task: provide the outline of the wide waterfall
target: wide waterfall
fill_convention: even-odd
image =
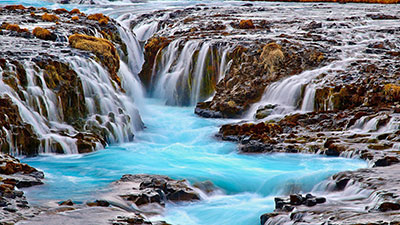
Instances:
[[[400,171],[398,153],[400,146],[400,85],[398,81],[398,59],[400,50],[397,7],[381,5],[330,4],[223,1],[162,1],[54,0],[50,1],[24,0],[24,6],[5,7],[0,3],[0,18],[5,19],[0,28],[0,73],[0,151],[18,157],[13,161],[6,161],[0,156],[0,223],[4,214],[18,224],[123,224],[138,221],[143,224],[234,225],[317,223],[352,223],[360,218],[366,221],[387,221],[397,215],[399,203],[396,174]],[[135,182],[127,174],[150,177]],[[156,177],[160,175],[169,176],[160,182]],[[11,204],[2,206],[3,198]],[[6,4],[21,3],[10,0]],[[182,191],[174,192],[177,185]]]

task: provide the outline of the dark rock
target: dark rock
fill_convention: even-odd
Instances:
[[[326,202],[326,198],[322,197],[317,197],[316,200],[317,205],[318,204],[325,203]]]
[[[275,205],[275,209],[282,209],[284,205],[285,204],[284,199],[280,198],[276,198],[278,197],[274,198]]]
[[[68,200],[57,203],[61,206],[64,205],[69,206],[73,206],[74,204],[74,202],[70,199],[68,199]]]
[[[383,212],[395,210],[399,210],[400,208],[400,204],[391,202],[384,202],[382,203],[381,203],[378,209]]]
[[[183,180],[174,180],[166,176],[156,175],[149,175],[145,174],[133,175],[128,174],[123,176],[119,181],[114,182],[115,187],[117,188],[120,186],[133,186],[127,194],[124,190],[118,190],[120,196],[128,201],[133,202],[137,205],[142,205],[150,203],[157,203],[161,205],[165,204],[164,200],[175,201],[191,201],[200,199],[200,195]]]
[[[374,166],[375,167],[383,167],[393,165],[391,164],[399,163],[399,159],[397,157],[391,156],[386,156],[384,157],[379,159],[375,161]]]
[[[109,207],[110,205],[110,203],[108,201],[104,200],[97,200],[93,202],[90,202],[86,203],[88,206],[93,207]]]
[[[305,205],[311,207],[316,205],[317,204],[317,200],[314,198],[309,198],[305,200]]]
[[[303,202],[303,197],[299,194],[292,194],[294,195],[290,195],[290,204],[295,205],[301,205]]]
[[[4,208],[3,209],[3,210],[13,213],[17,212],[18,210],[16,208],[6,207]]]
[[[339,191],[341,190],[345,190],[344,189],[347,185],[350,180],[349,178],[344,178],[337,180],[335,184],[336,184],[335,189]]]

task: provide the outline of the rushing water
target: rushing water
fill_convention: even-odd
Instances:
[[[273,195],[286,194],[291,191],[311,191],[313,186],[335,173],[344,170],[351,170],[366,166],[365,162],[360,160],[296,154],[277,154],[255,155],[237,154],[235,144],[216,140],[213,135],[217,132],[218,125],[227,121],[198,118],[193,113],[193,107],[174,107],[162,105],[160,101],[147,99],[147,106],[142,112],[144,122],[147,128],[136,136],[135,142],[109,147],[105,150],[85,155],[68,155],[64,156],[46,155],[34,158],[24,158],[24,162],[45,171],[46,175],[45,185],[31,188],[27,190],[28,198],[38,203],[48,200],[64,200],[70,198],[74,200],[82,200],[93,199],[97,196],[106,192],[109,184],[127,173],[135,174],[140,173],[161,174],[170,176],[177,179],[187,179],[192,183],[210,180],[223,191],[196,203],[173,204],[168,205],[163,219],[175,224],[257,224],[260,213],[273,211]]]

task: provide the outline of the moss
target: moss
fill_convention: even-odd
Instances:
[[[75,8],[76,9],[73,9],[68,13],[73,14],[80,14],[81,13],[80,10]]]
[[[270,73],[275,72],[276,67],[284,60],[284,55],[281,49],[281,46],[277,44],[276,45],[275,41],[264,46],[260,57],[264,66],[264,69],[267,69]]]
[[[65,13],[69,13],[69,11],[63,8],[61,8],[53,10],[54,13],[59,14]]]
[[[99,22],[101,26],[102,25],[107,25],[109,21],[109,17],[105,16],[101,13],[96,13],[98,14],[92,14],[87,17],[90,20],[94,20]]]
[[[25,10],[26,8],[22,5],[8,5],[4,7],[5,9],[10,10]]]
[[[119,69],[119,61],[120,59],[117,51],[114,45],[109,41],[105,39],[81,34],[76,34],[69,36],[69,42],[72,47],[75,48],[91,52],[97,56],[100,60],[103,66],[107,67],[112,79],[121,87],[121,83],[120,79],[117,74],[117,72]]]
[[[79,19],[79,17],[78,16],[74,16],[70,19],[74,21],[80,20]]]
[[[20,30],[20,29],[19,25],[15,24],[9,24],[4,28],[7,30],[9,30],[19,32]]]
[[[386,84],[383,89],[386,100],[391,101],[400,101],[400,85],[392,84]]]
[[[46,40],[50,40],[54,39],[54,38],[51,32],[48,30],[44,28],[39,27],[35,27],[33,31],[33,35],[37,37],[38,38]]]
[[[239,28],[242,29],[254,29],[255,27],[252,20],[241,20],[239,24]]]
[[[50,22],[54,22],[59,20],[59,17],[55,15],[46,13],[44,14],[43,14],[41,18],[42,18],[42,20]]]

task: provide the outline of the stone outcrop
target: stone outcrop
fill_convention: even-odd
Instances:
[[[85,15],[76,9],[70,11],[63,9],[50,10],[45,8],[39,8],[19,6],[6,6],[0,9],[0,18],[4,18],[0,27],[0,36],[2,40],[0,50],[4,53],[0,57],[0,74],[2,74],[2,87],[1,108],[3,112],[0,123],[4,129],[0,131],[1,151],[9,153],[27,155],[31,156],[43,152],[65,153],[71,151],[75,153],[84,153],[93,151],[119,139],[114,129],[113,123],[120,127],[130,127],[133,122],[135,115],[129,115],[119,101],[118,97],[109,95],[118,107],[112,112],[105,112],[100,99],[93,92],[89,78],[83,77],[89,75],[83,68],[79,68],[73,64],[85,62],[95,67],[97,62],[103,67],[95,72],[102,73],[103,68],[107,75],[110,83],[109,91],[124,95],[125,91],[122,87],[119,71],[120,65],[120,58],[127,61],[127,52],[126,45],[122,41],[118,31],[118,24],[113,20],[101,14]],[[126,140],[132,140],[135,127],[126,129]],[[65,123],[72,127],[66,128],[55,124]],[[101,33],[102,38],[94,36]]]
[[[32,207],[27,201],[23,191],[19,190],[19,188],[29,187],[43,184],[42,180],[44,177],[44,173],[26,164],[22,163],[17,159],[11,156],[4,154],[0,154],[0,220],[0,224],[11,224],[25,218],[31,217],[38,214],[40,211]]]
[[[146,204],[154,203],[162,205],[165,205],[166,201],[178,202],[179,201],[189,201],[200,200],[200,195],[193,188],[189,186],[185,180],[174,180],[166,176],[156,175],[149,175],[145,174],[133,175],[128,174],[121,177],[123,178],[113,183],[117,189],[123,188],[119,191],[118,195],[127,201],[131,202],[138,206]]]
[[[278,198],[274,201],[277,202],[275,212],[265,214],[260,217],[261,224],[272,224],[285,222],[289,224],[301,223],[304,224],[322,224],[326,223],[333,224],[395,224],[400,223],[399,186],[399,179],[397,175],[400,168],[398,164],[392,166],[369,169],[362,169],[355,171],[351,171],[341,172],[331,177],[329,183],[326,194],[326,202],[321,200],[321,204],[304,205],[298,204],[299,195],[291,195],[290,199],[286,200]],[[349,210],[349,208],[357,208],[357,210]],[[316,202],[319,198],[315,198]],[[351,197],[351,201],[347,200]],[[350,193],[355,196],[349,195]]]
[[[127,174],[111,184],[109,192],[105,194],[105,199],[83,202],[76,202],[71,199],[59,202],[58,206],[42,209],[40,215],[35,215],[31,218],[20,218],[25,220],[20,222],[23,224],[43,224],[45,221],[53,223],[60,223],[60,221],[67,221],[71,223],[84,223],[89,221],[93,223],[120,225],[169,225],[164,221],[151,221],[147,218],[162,213],[164,207],[167,202],[196,201],[200,200],[200,193],[184,180],[175,180],[166,176],[158,175],[141,174],[135,175]],[[197,184],[210,191],[214,188],[213,184],[209,182]]]

